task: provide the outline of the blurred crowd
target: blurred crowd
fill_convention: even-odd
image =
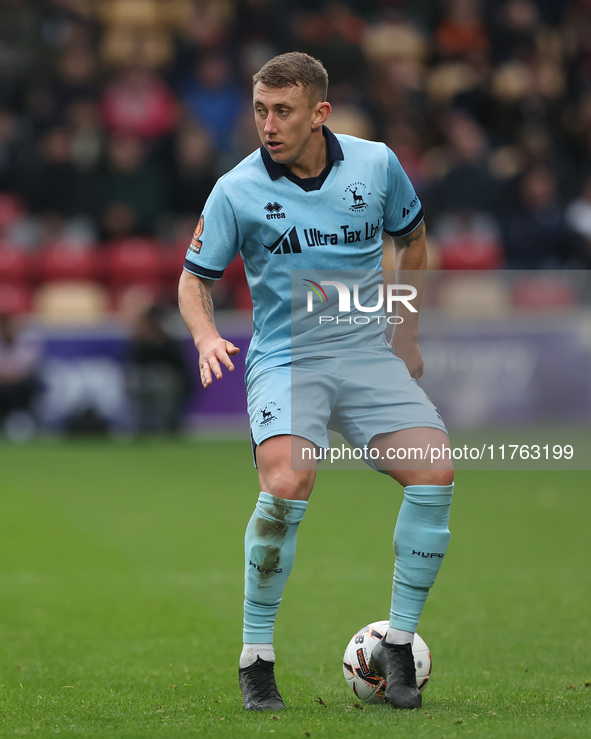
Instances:
[[[321,58],[330,73],[331,129],[386,142],[396,152],[426,207],[431,264],[446,269],[575,269],[591,267],[591,0],[239,0],[0,0],[0,284],[18,252],[26,257],[22,279],[34,288],[82,263],[80,274],[106,286],[109,300],[118,300],[136,277],[155,299],[171,301],[187,244],[208,193],[218,177],[259,145],[251,114],[251,75],[274,54],[297,49]],[[238,308],[250,306],[239,265],[217,289],[216,306]],[[48,257],[54,250],[66,255],[62,273]]]

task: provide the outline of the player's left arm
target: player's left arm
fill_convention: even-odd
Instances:
[[[412,377],[419,379],[423,373],[423,361],[418,342],[419,322],[419,315],[424,289],[427,265],[427,258],[425,228],[423,220],[409,235],[394,238],[396,254],[397,283],[414,286],[418,294],[410,303],[417,311],[411,312],[402,302],[398,303],[398,314],[403,319],[402,323],[395,326],[391,341],[395,354],[405,362]]]

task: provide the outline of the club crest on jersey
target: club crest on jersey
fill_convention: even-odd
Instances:
[[[368,206],[366,199],[371,193],[367,192],[367,188],[365,184],[361,182],[353,182],[345,190],[346,195],[342,199],[349,202],[349,210],[352,212],[363,212]]]

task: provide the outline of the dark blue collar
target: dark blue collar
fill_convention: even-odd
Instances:
[[[307,191],[319,189],[332,169],[333,162],[337,161],[344,160],[344,155],[339,142],[335,135],[324,125],[322,129],[326,140],[327,148],[327,165],[321,174],[316,177],[310,178],[300,178],[293,174],[286,165],[274,162],[269,153],[263,145],[260,148],[262,159],[269,176],[273,181],[285,176]]]

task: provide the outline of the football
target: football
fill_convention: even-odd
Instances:
[[[347,682],[359,700],[365,703],[384,703],[385,680],[369,668],[370,657],[374,648],[387,632],[388,626],[388,621],[378,621],[370,624],[358,631],[351,639],[345,651],[343,659],[343,672]],[[417,686],[422,693],[429,680],[432,666],[430,652],[426,642],[416,633],[412,646],[416,670]]]

